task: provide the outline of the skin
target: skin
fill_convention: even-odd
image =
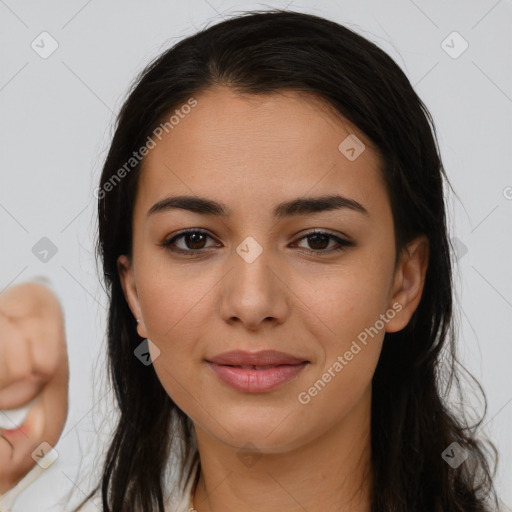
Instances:
[[[66,420],[68,408],[68,385],[69,373],[65,337],[63,313],[58,300],[50,289],[40,283],[23,283],[12,287],[0,295],[0,409],[6,411],[20,407],[38,398],[27,414],[22,432],[8,433],[0,428],[0,494],[6,493],[37,464],[31,454],[44,440],[53,447],[58,441]]]
[[[193,505],[199,512],[234,510],[277,512],[304,510],[311,512],[328,510],[369,512],[371,380],[378,360],[385,332],[395,332],[406,326],[421,298],[428,258],[428,240],[422,236],[410,242],[396,271],[393,220],[389,200],[380,171],[380,159],[363,133],[327,109],[318,99],[304,93],[290,92],[261,96],[241,95],[220,86],[196,96],[198,104],[144,159],[133,217],[133,260],[121,255],[118,267],[125,295],[134,316],[139,319],[138,334],[159,346],[160,354],[152,364],[168,395],[194,422],[202,469]],[[232,348],[253,351],[275,348],[311,362],[295,379],[270,392],[251,394],[235,391],[219,380],[204,360]],[[402,309],[307,405],[297,401],[298,394],[308,389],[350,348],[352,341],[397,302]],[[361,203],[370,215],[347,209],[320,212],[276,221],[271,214],[275,204],[285,200],[338,193]],[[148,209],[160,199],[183,194],[204,196],[226,204],[233,213],[226,219],[175,209],[147,216]],[[186,228],[204,229],[210,235],[200,243],[183,237],[174,243],[183,250],[202,248],[202,255],[190,257],[173,253],[161,244]],[[325,252],[337,244],[328,238],[320,244],[303,236],[316,227],[355,242],[355,246],[329,253]],[[349,161],[337,147],[352,132],[367,146],[357,160]],[[264,252],[249,264],[235,250],[248,235],[256,239]],[[245,464],[239,456],[242,450],[258,457],[254,464]],[[249,442],[256,448],[243,448]]]

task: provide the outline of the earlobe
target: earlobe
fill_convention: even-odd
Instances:
[[[120,280],[126,300],[131,311],[137,322],[137,332],[142,338],[146,338],[147,334],[143,320],[139,301],[137,291],[135,280],[133,273],[133,268],[127,255],[120,255],[117,261],[117,266]]]
[[[400,304],[401,308],[399,312],[387,323],[386,332],[396,332],[402,330],[409,322],[414,312],[417,308],[420,302],[423,291],[429,256],[429,245],[427,235],[421,235],[408,244],[402,255],[399,265],[395,273],[392,295],[390,306],[396,303]]]

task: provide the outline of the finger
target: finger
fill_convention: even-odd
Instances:
[[[27,378],[32,375],[32,356],[28,341],[18,327],[9,320],[0,316],[0,390],[13,383]]]
[[[37,375],[49,381],[56,372],[66,353],[65,335],[62,316],[55,311],[52,315],[48,315],[44,318],[30,318],[23,322],[23,328],[27,341],[31,355],[32,365],[32,372]]]
[[[45,383],[39,378],[29,377],[29,378],[15,382],[6,387],[0,391],[0,411],[6,411],[20,407],[34,399],[44,388]]]

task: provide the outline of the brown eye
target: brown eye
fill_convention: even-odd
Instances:
[[[202,251],[203,249],[208,248],[205,244],[207,239],[211,237],[204,231],[193,229],[182,232],[171,239],[163,243],[162,246],[166,247],[169,251],[185,254],[194,254]],[[176,243],[178,240],[182,240],[182,247],[177,246]]]
[[[307,237],[309,241],[309,244],[312,249],[326,249],[329,244],[331,238],[327,235],[318,234],[314,234]]]
[[[333,251],[343,250],[344,248],[354,246],[355,243],[323,231],[314,231],[303,236],[299,241],[307,239],[309,248],[305,248],[307,252],[315,254],[322,253],[330,253]],[[329,248],[329,242],[334,240],[335,244]]]
[[[195,250],[204,248],[204,245],[206,237],[204,234],[195,232],[197,233],[193,233],[182,235],[186,245],[191,249]]]

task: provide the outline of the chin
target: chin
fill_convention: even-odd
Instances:
[[[303,438],[305,435],[298,431],[296,426],[289,423],[279,426],[279,421],[275,422],[275,416],[273,421],[265,421],[254,418],[234,424],[219,420],[219,423],[226,428],[218,428],[218,424],[212,425],[214,431],[210,430],[210,434],[236,451],[252,451],[270,454],[286,453],[300,447],[305,442]]]

